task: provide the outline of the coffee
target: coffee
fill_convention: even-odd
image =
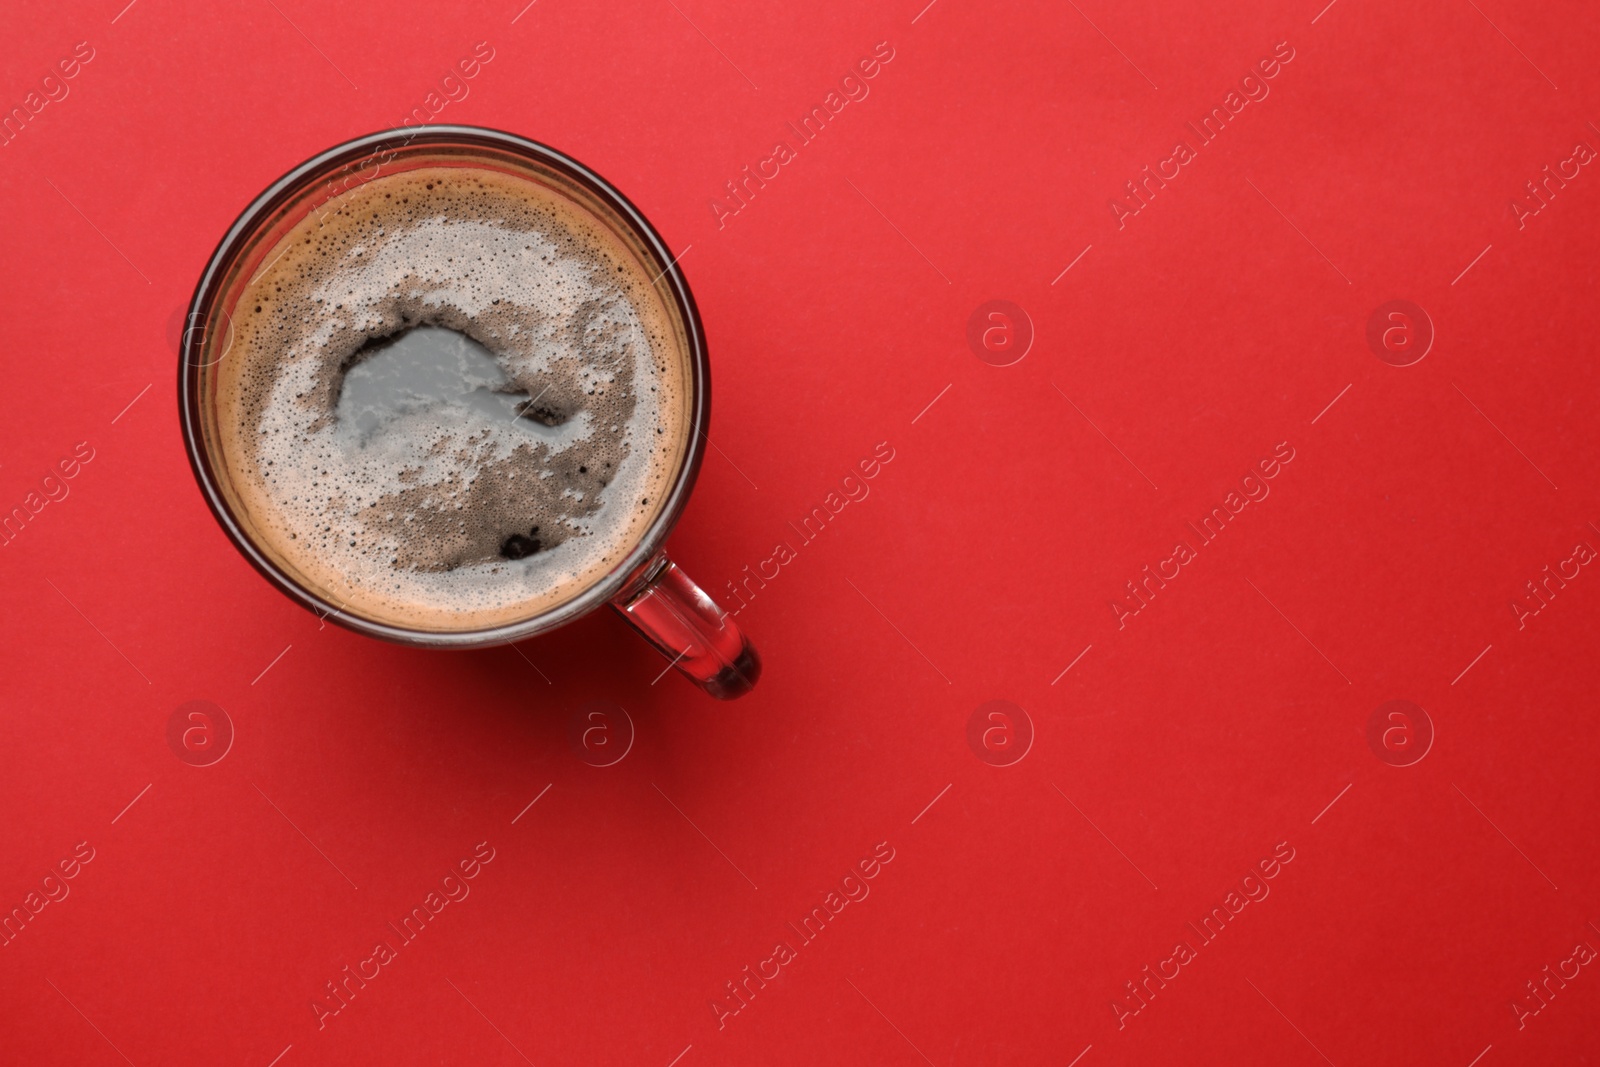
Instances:
[[[526,619],[567,602],[603,578],[643,536],[665,502],[690,449],[693,376],[683,322],[656,286],[658,272],[601,218],[557,188],[487,167],[431,166],[373,179],[322,204],[281,237],[232,306],[232,341],[216,370],[217,445],[236,508],[264,550],[339,610],[389,625],[429,631],[477,630]]]

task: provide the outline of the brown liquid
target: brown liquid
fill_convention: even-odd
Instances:
[[[233,308],[234,341],[217,370],[218,441],[231,487],[257,540],[307,587],[349,614],[413,630],[470,631],[532,618],[581,594],[617,565],[657,516],[689,449],[692,376],[679,322],[637,256],[587,209],[545,185],[485,169],[432,167],[379,178],[335,198],[296,226],[262,260],[270,265],[246,285]]]

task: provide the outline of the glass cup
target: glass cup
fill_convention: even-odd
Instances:
[[[717,699],[733,699],[751,690],[760,673],[760,657],[730,617],[665,554],[662,546],[687,502],[702,460],[710,409],[709,366],[701,321],[690,290],[666,245],[638,210],[604,179],[566,155],[530,140],[484,128],[436,125],[369,135],[325,151],[278,179],[245,210],[221,241],[197,285],[180,346],[179,390],[182,431],[193,470],[207,503],[232,542],[271,583],[313,612],[358,632],[406,644],[434,648],[469,648],[511,643],[553,629],[609,603],[685,675]],[[535,180],[584,208],[616,236],[646,270],[671,318],[691,372],[690,435],[669,494],[636,543],[611,570],[573,597],[523,619],[478,630],[439,630],[401,627],[345,609],[329,591],[291,565],[258,530],[222,459],[217,409],[218,368],[233,343],[232,320],[237,300],[286,232],[339,195],[381,175],[437,166],[484,168]]]

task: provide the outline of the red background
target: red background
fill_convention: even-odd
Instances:
[[[95,858],[0,951],[0,1061],[110,1063],[960,1064],[1593,1062],[1600,977],[1587,966],[1519,1029],[1512,1000],[1583,941],[1600,948],[1594,706],[1600,579],[1585,568],[1520,629],[1510,601],[1596,532],[1596,247],[1600,177],[1588,166],[1520,229],[1510,201],[1582,141],[1600,148],[1596,16],[1588,5],[1458,1],[1025,5],[674,2],[335,5],[101,0],[7,8],[0,94],[9,109],[83,39],[95,56],[1,153],[0,506],[18,505],[80,440],[95,456],[0,554],[4,604],[0,904],[13,909],[83,840]],[[454,655],[394,647],[326,626],[270,589],[230,546],[200,500],[178,436],[170,326],[221,233],[261,188],[321,148],[399,122],[479,40],[495,54],[438,120],[501,127],[564,149],[615,182],[680,250],[713,346],[715,444],[672,546],[686,569],[715,592],[760,560],[881,441],[896,458],[740,615],[767,664],[756,693],[732,706],[702,697],[608,612],[518,647]],[[1295,51],[1269,88],[1121,229],[1107,203],[1283,40]],[[883,40],[895,56],[812,144],[721,228],[708,202]],[[1281,441],[1294,462],[1123,629],[1109,603]],[[322,1028],[310,1003],[483,840],[496,855],[453,903]],[[895,851],[869,888],[720,1028],[712,1003],[881,841]],[[1296,857],[1145,1009],[1120,1021],[1111,1003],[1283,841]],[[1419,303],[1437,331],[1426,359],[1402,369],[1368,351],[1367,317],[1391,298]],[[1366,742],[1368,717],[1391,698],[1422,706],[1438,735],[1421,763],[1391,767]],[[1037,336],[1021,362],[995,368],[968,348],[967,319],[991,298],[1024,307]],[[167,743],[173,710],[194,699],[221,705],[237,734],[220,763],[191,767]],[[966,741],[973,710],[997,698],[1023,707],[1036,736],[1019,763],[992,767]],[[572,716],[597,698],[626,708],[637,735],[623,760],[597,769],[568,740]]]

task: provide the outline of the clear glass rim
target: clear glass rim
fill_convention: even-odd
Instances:
[[[316,614],[358,632],[396,642],[427,647],[468,648],[508,643],[556,628],[632,592],[641,585],[684,506],[696,480],[704,451],[704,429],[710,418],[710,374],[702,324],[690,289],[670,250],[641,212],[604,178],[562,152],[526,138],[495,129],[455,125],[430,125],[367,135],[339,144],[305,161],[271,184],[245,209],[219,242],[198,282],[184,323],[207,324],[233,267],[262,226],[313,185],[380,155],[421,154],[444,147],[487,150],[509,154],[552,169],[581,186],[617,214],[658,263],[657,286],[664,284],[686,333],[691,381],[690,433],[679,472],[660,511],[632,549],[603,577],[577,596],[522,620],[481,629],[444,631],[402,627],[352,614],[300,584],[256,544],[221,490],[219,474],[202,437],[202,352],[206,331],[191,326],[183,331],[178,370],[180,424],[191,467],[209,508],[237,549],[277,588]]]

